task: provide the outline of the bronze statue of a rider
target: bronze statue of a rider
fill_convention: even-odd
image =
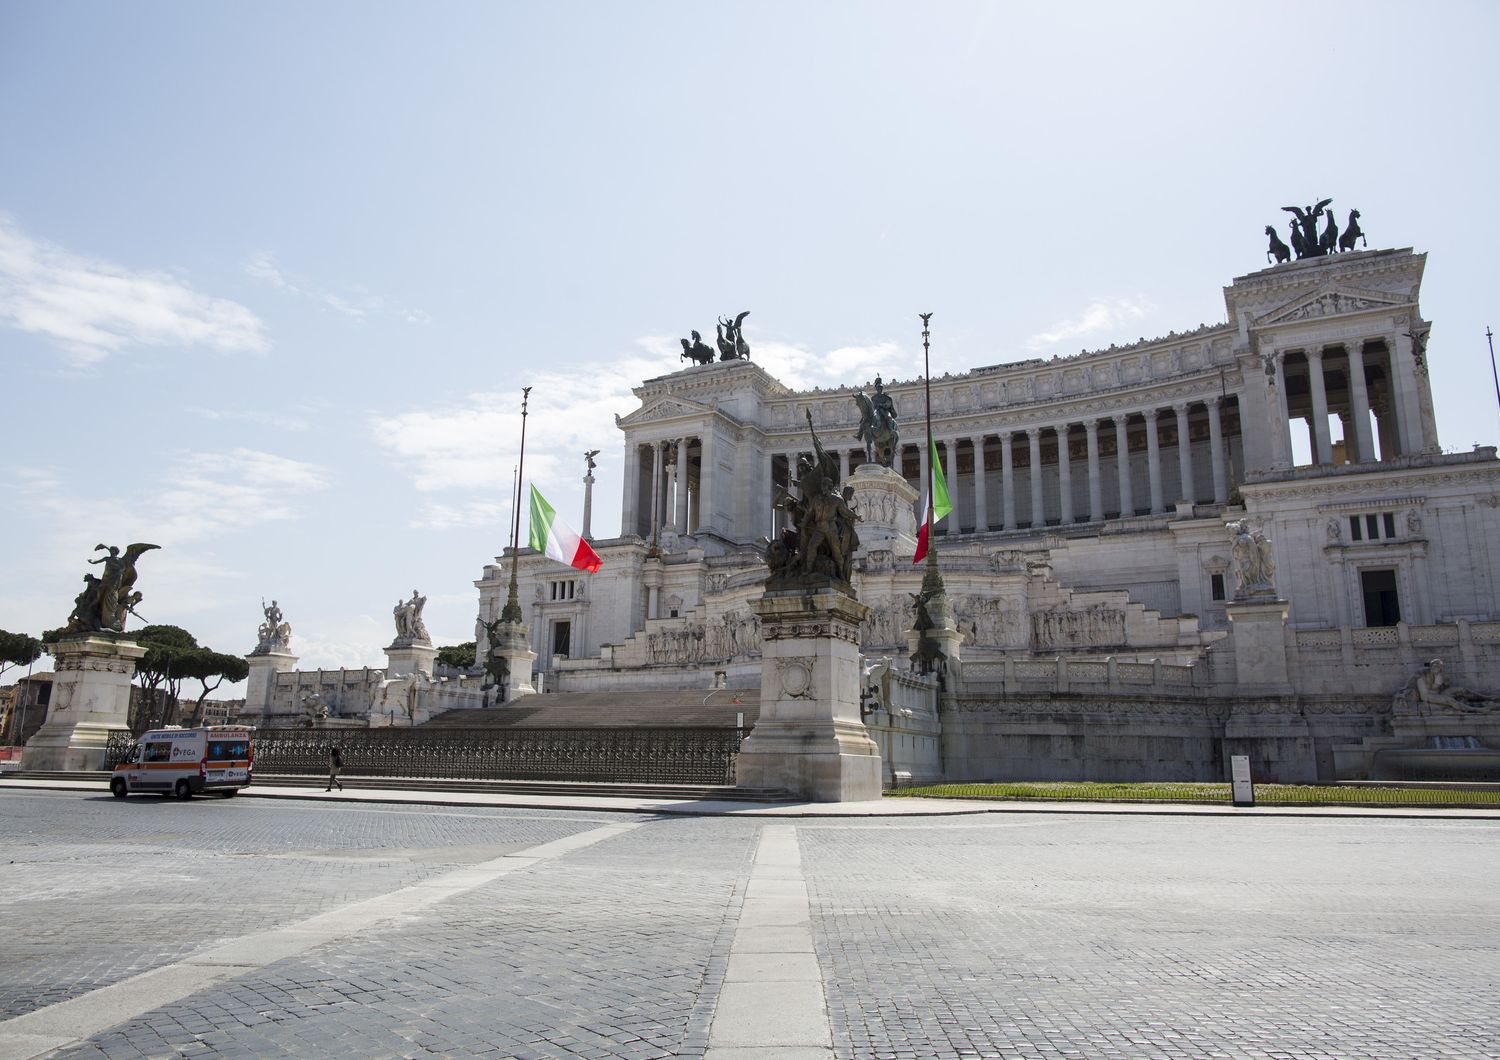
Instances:
[[[899,432],[896,408],[892,397],[885,391],[881,377],[877,375],[872,396],[859,391],[853,396],[861,412],[861,419],[855,437],[865,443],[867,462],[887,467],[893,467],[899,444]]]

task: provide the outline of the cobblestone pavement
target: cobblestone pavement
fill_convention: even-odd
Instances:
[[[411,915],[263,966],[118,1022],[59,1056],[296,1056],[710,1057],[709,1030],[742,914],[755,851],[765,827],[795,832],[831,1047],[794,1055],[885,1058],[959,1057],[1376,1058],[1500,1057],[1500,826],[1488,822],[996,815],[980,818],[774,822],[726,818],[634,818],[635,828],[492,879]],[[7,828],[2,927],[29,948],[27,961],[0,960],[0,983],[14,1013],[101,985],[214,940],[296,919],[529,846],[598,829],[608,815],[218,802],[114,804],[81,796],[0,794],[0,822]],[[129,864],[137,850],[192,880],[157,879],[149,866]]]

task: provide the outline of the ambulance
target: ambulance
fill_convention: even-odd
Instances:
[[[124,761],[115,766],[110,781],[111,792],[118,799],[130,793],[149,792],[186,799],[195,794],[216,791],[229,798],[251,782],[253,766],[253,728],[242,726],[210,726],[196,729],[170,727],[148,731],[140,736]]]

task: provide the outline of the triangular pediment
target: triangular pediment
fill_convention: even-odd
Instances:
[[[1256,322],[1258,326],[1264,326],[1322,319],[1360,312],[1406,306],[1410,304],[1406,299],[1389,293],[1344,286],[1329,286],[1301,296],[1259,317]]]
[[[712,413],[713,409],[709,406],[673,397],[662,397],[647,403],[641,408],[625,416],[616,416],[616,422],[618,427],[631,427],[653,422]]]

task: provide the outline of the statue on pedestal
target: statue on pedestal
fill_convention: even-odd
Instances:
[[[289,650],[292,628],[289,623],[283,621],[283,614],[276,600],[272,601],[269,608],[262,599],[264,620],[258,630],[258,644],[253,654],[264,654],[274,652],[285,652]]]
[[[136,543],[128,546],[122,555],[117,546],[97,545],[95,551],[107,550],[108,555],[87,562],[101,565],[101,575],[85,574],[85,589],[75,599],[75,605],[64,629],[65,633],[123,632],[127,613],[135,613],[134,608],[142,599],[141,593],[133,590],[137,577],[135,563],[144,552],[160,548],[154,544]]]
[[[488,646],[484,661],[484,667],[486,675],[486,685],[504,687],[509,677],[509,663],[500,652],[500,628],[504,623],[504,619],[486,620],[481,619]]]
[[[742,323],[745,317],[749,315],[749,311],[741,312],[732,322],[720,316],[717,328],[717,345],[719,349],[721,361],[739,359],[750,360],[749,347],[742,335]]]
[[[865,443],[867,462],[887,467],[893,466],[899,443],[899,433],[896,408],[892,397],[885,392],[881,378],[877,375],[874,385],[874,395],[867,396],[862,391],[855,394],[854,399],[861,411],[861,419],[855,437]]]
[[[414,589],[411,599],[407,601],[399,600],[393,609],[397,640],[430,643],[430,638],[422,617],[422,610],[427,599]]]
[[[767,561],[770,571],[767,589],[836,587],[853,596],[850,577],[859,540],[855,525],[858,518],[851,506],[853,488],[839,490],[839,461],[824,450],[812,426],[811,411],[806,412],[814,449],[813,457],[801,456],[797,462],[796,495],[780,487],[776,507],[787,512],[793,526],[768,546]]]
[[[1247,520],[1239,520],[1225,525],[1233,537],[1231,553],[1236,579],[1235,601],[1256,598],[1271,598],[1275,596],[1274,578],[1276,570],[1269,539],[1260,531],[1251,529]]]

